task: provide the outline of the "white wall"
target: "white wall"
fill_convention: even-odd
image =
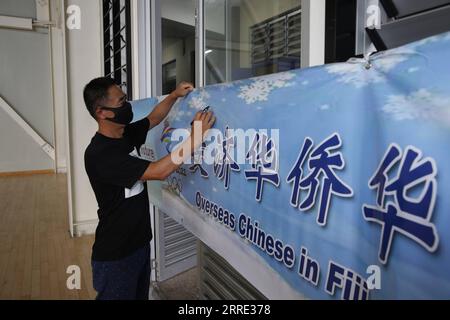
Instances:
[[[13,172],[24,171],[47,170],[53,169],[53,162],[45,152],[40,147],[4,110],[0,109],[0,172]]]
[[[322,65],[325,63],[325,17],[326,7],[325,0],[302,0],[302,23],[301,28],[302,28],[301,51],[301,68]]]
[[[0,94],[46,141],[53,145],[53,110],[51,94],[50,53],[49,37],[46,29],[35,31],[21,31],[9,29],[0,29],[0,43],[2,43],[2,48],[0,51],[0,70],[2,70],[0,76]]]
[[[22,31],[10,29],[0,29],[0,42],[1,46],[0,55],[0,95],[40,136],[53,145],[54,141],[54,129],[51,83],[50,41],[47,28],[38,28],[33,31]],[[0,172],[7,172],[45,170],[54,169],[54,162],[34,141],[8,114],[1,110],[0,115]],[[0,14],[7,14],[28,17],[36,16],[36,5],[35,0],[27,0],[25,1],[1,1],[0,6]]]
[[[195,23],[194,17],[196,2],[196,0],[173,0],[167,1],[161,0],[161,17],[165,18],[182,23],[193,26]]]
[[[33,18],[37,18],[36,9],[36,0],[0,0],[0,14],[10,16],[20,17]]]
[[[81,30],[66,30],[66,37],[68,95],[70,142],[70,168],[72,196],[72,210],[74,223],[80,225],[75,227],[75,233],[79,234],[94,231],[97,217],[97,204],[84,167],[84,152],[97,129],[96,123],[87,112],[83,99],[83,87],[91,80],[102,75],[102,64],[101,5],[100,0],[67,0],[66,7],[73,4],[79,6],[81,10]]]

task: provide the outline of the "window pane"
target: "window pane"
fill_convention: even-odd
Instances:
[[[171,0],[169,1],[161,1],[161,12],[162,26],[161,30],[162,38],[162,94],[169,94],[176,86],[179,82],[184,81],[195,83],[195,17],[194,19],[196,0]]]
[[[300,10],[301,0],[205,0],[205,85],[230,81],[294,69],[300,67],[300,37],[301,17]]]

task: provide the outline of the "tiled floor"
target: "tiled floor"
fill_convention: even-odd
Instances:
[[[160,295],[160,299],[175,300],[199,300],[199,280],[198,269],[194,268],[183,273],[173,278],[157,284],[157,288],[156,292]]]

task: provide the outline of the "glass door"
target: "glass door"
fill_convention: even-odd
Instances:
[[[166,95],[171,93],[182,80],[196,84],[196,39],[195,16],[197,0],[153,0],[150,8],[151,24],[151,42],[150,49],[152,76],[152,95]],[[196,266],[197,262],[197,238],[170,217],[170,212],[165,213],[152,204],[152,210],[154,231],[156,280],[160,282],[171,278]]]

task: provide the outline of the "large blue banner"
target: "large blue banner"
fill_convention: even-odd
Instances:
[[[149,189],[151,201],[168,214],[172,214],[205,242],[218,251],[234,266],[271,298],[283,297],[321,299],[407,299],[450,298],[450,188],[450,34],[444,34],[372,56],[369,62],[358,58],[348,62],[275,74],[197,89],[176,103],[165,122],[151,131],[142,152],[156,159],[168,154],[179,141],[172,136],[179,128],[189,128],[195,113],[209,105],[217,118],[214,128],[222,132],[222,140],[214,142],[223,147],[215,153],[213,163],[193,163],[184,165],[164,183],[152,183]],[[236,161],[235,149],[237,134],[228,128],[250,132],[243,157],[248,162]],[[133,102],[136,119],[143,118],[159,100],[155,98]],[[194,158],[202,158],[210,140]],[[279,297],[273,283],[281,285]],[[300,295],[281,294],[290,291]]]

